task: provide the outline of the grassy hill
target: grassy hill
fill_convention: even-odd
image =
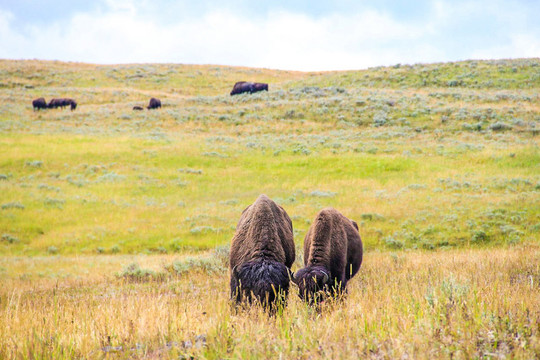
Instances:
[[[231,67],[166,64],[99,65],[38,61],[0,61],[0,358],[72,359],[77,358],[245,358],[352,358],[540,358],[540,248],[538,243],[540,230],[540,58],[381,67],[358,71],[307,73]],[[292,219],[298,251],[294,271],[302,265],[302,240],[318,210],[331,205],[358,222],[366,251],[361,271],[348,285],[348,296],[341,302],[324,304],[319,312],[300,303],[293,286],[287,306],[271,318],[256,307],[237,312],[230,308],[228,289],[228,246],[242,210],[264,192],[283,206]],[[71,97],[78,102],[77,109],[33,111],[31,101],[36,98]],[[269,82],[270,92],[229,97],[234,82],[244,80]],[[146,105],[151,97],[161,98],[163,109],[132,111],[134,105]]]
[[[361,233],[368,248],[435,248],[535,242],[540,225],[540,154],[538,149],[540,68],[538,59],[500,61],[483,61],[376,68],[360,71],[308,73],[230,67],[162,64],[141,64],[110,66],[38,61],[0,61],[0,143],[3,149],[0,161],[1,250],[8,254],[173,252],[188,249],[205,249],[230,242],[239,213],[262,192],[280,202],[293,218],[298,244],[319,209],[331,205],[361,223]],[[32,111],[32,98],[73,97],[79,104],[76,111],[63,110]],[[238,79],[269,82],[270,92],[231,97],[227,94]],[[162,99],[162,110],[137,112],[131,110],[134,105],[146,105],[151,95]]]

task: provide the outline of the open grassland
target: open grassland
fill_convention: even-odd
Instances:
[[[341,359],[375,358],[454,359],[487,358],[539,358],[540,352],[540,247],[515,247],[511,249],[427,251],[405,251],[394,253],[369,252],[358,276],[349,283],[349,291],[345,301],[323,305],[318,312],[299,301],[296,288],[292,289],[286,309],[272,317],[265,314],[257,307],[237,312],[232,310],[228,301],[226,254],[216,252],[194,257],[163,255],[132,255],[65,257],[14,257],[2,259],[0,265],[7,269],[0,292],[0,358],[58,359],[87,358],[183,358],[301,359],[322,358]],[[121,271],[124,263],[133,264]]]
[[[0,358],[9,358],[339,358],[540,358],[540,146],[540,59],[387,66],[360,71],[308,73],[215,66],[144,64],[108,66],[57,62],[0,60]],[[330,205],[358,222],[366,250],[365,261],[342,303],[324,305],[319,313],[300,304],[293,288],[287,308],[273,318],[257,309],[236,313],[228,306],[227,248],[241,213],[262,192],[283,206],[292,219],[298,252],[294,270],[302,264],[301,242],[318,210]],[[78,109],[32,111],[32,98],[74,97]],[[270,92],[229,97],[233,83],[242,80],[269,82]],[[134,105],[146,105],[151,96],[161,98],[163,109],[132,111]]]
[[[5,254],[160,253],[212,248],[229,242],[241,211],[263,192],[282,204],[294,221],[296,240],[300,242],[315,214],[324,206],[333,206],[360,223],[366,248],[426,248],[496,245],[536,242],[540,228],[540,155],[537,133],[540,129],[540,59],[403,66],[349,72],[305,73],[210,66],[168,65],[133,65],[109,66],[33,61],[0,61],[0,148],[0,248]],[[80,103],[76,111],[63,110],[31,111],[32,98],[73,97]],[[236,80],[269,81],[270,92],[231,97],[227,94]],[[132,112],[133,105],[146,105],[151,95],[161,98],[164,108],[154,111]]]

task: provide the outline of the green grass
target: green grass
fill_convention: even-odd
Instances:
[[[123,253],[154,252],[158,247],[177,252],[185,248],[207,249],[229,242],[241,211],[263,192],[282,204],[294,220],[298,244],[314,215],[324,206],[333,206],[360,223],[366,248],[428,248],[496,245],[537,242],[535,227],[540,221],[537,205],[540,180],[540,154],[535,131],[539,126],[537,59],[401,66],[346,72],[306,73],[208,66],[138,64],[114,66],[32,61],[0,61],[1,99],[7,106],[0,110],[0,145],[3,150],[0,160],[0,233],[13,240],[0,242],[0,249],[7,254],[45,255],[52,245],[61,254],[119,251]],[[29,103],[36,96],[71,96],[80,104],[75,112],[56,110],[33,112]],[[227,94],[235,81],[243,79],[270,82],[270,92],[231,97]],[[161,97],[164,107],[158,111],[132,112],[131,106],[145,104],[150,96]],[[509,125],[506,131],[490,130],[496,122]],[[485,220],[491,210],[504,211],[494,220]],[[362,214],[380,214],[373,220],[362,220]],[[481,231],[486,235],[481,242],[473,241]],[[462,76],[456,87],[447,82]]]
[[[3,208],[0,223],[1,232],[17,237],[20,241],[1,245],[8,254],[41,254],[50,246],[56,246],[62,254],[95,252],[97,247],[109,248],[118,244],[122,252],[138,252],[168,245],[172,240],[203,249],[229,242],[240,212],[260,193],[266,193],[282,204],[291,216],[311,220],[316,212],[324,206],[334,206],[358,221],[365,212],[383,214],[385,221],[363,222],[366,248],[385,247],[384,238],[404,230],[403,223],[416,223],[416,235],[423,236],[421,228],[459,210],[452,227],[435,227],[426,241],[443,240],[453,246],[469,244],[468,222],[479,219],[479,210],[497,206],[508,212],[524,210],[517,223],[509,215],[500,220],[499,227],[506,224],[516,227],[516,241],[536,241],[535,234],[527,229],[538,222],[538,213],[534,205],[538,200],[537,149],[531,146],[519,147],[495,157],[491,148],[450,157],[436,154],[414,156],[392,153],[374,154],[354,152],[336,153],[328,149],[321,149],[311,156],[285,151],[276,155],[234,144],[227,144],[226,157],[205,156],[213,146],[202,133],[187,140],[166,142],[122,137],[118,138],[54,135],[26,135],[6,136],[0,140],[7,150],[0,164],[0,173],[9,174],[0,184],[2,191],[2,204],[19,203],[25,208]],[[497,235],[488,242],[505,245],[510,239]],[[204,225],[212,230],[201,234],[191,230]],[[308,224],[301,222],[294,227],[300,231],[306,231]],[[96,227],[103,229],[98,237],[93,232]],[[231,199],[236,200],[232,206],[225,203]],[[190,173],[181,169],[197,169]],[[419,221],[418,212],[425,212]]]
[[[539,318],[540,147],[539,58],[380,67],[359,71],[307,73],[230,67],[165,64],[98,65],[60,62],[0,60],[0,301],[0,358],[438,358],[536,358],[540,356]],[[349,286],[344,302],[325,305],[319,313],[299,302],[294,286],[286,308],[271,318],[256,307],[237,313],[228,302],[227,250],[241,212],[263,192],[282,205],[293,221],[297,258],[292,270],[301,267],[303,238],[317,212],[330,205],[358,222],[365,249],[364,264]],[[32,111],[31,100],[38,97],[73,97],[79,103],[76,111],[63,110]],[[233,83],[242,80],[270,82],[270,92],[229,97]],[[134,112],[132,106],[146,105],[152,96],[162,99],[162,110]]]

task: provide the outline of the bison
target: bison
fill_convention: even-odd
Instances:
[[[155,98],[151,98],[147,107],[147,109],[152,109],[161,108],[161,102],[160,100]]]
[[[363,250],[361,238],[358,231],[358,225],[333,208],[325,208],[318,213],[314,222],[309,229],[304,240],[304,268],[294,273],[293,282],[299,287],[299,297],[311,304],[323,301],[327,295],[336,296],[344,293],[347,282],[358,272],[362,262]]]
[[[43,109],[47,109],[47,104],[45,99],[41,97],[32,101],[33,108],[34,112],[37,108],[37,110]]]
[[[244,210],[237,225],[235,234],[232,240],[230,256],[230,266],[231,276],[230,280],[231,298],[237,304],[243,302],[252,303],[254,299],[269,310],[275,310],[277,304],[282,303],[288,294],[291,275],[290,269],[295,259],[295,247],[293,239],[293,230],[291,220],[283,208],[270,199],[265,195],[260,195],[255,202]]]
[[[77,104],[73,99],[67,98],[53,98],[49,103],[47,107],[56,109],[57,107],[63,108],[67,106],[70,106],[71,111],[72,110],[76,109],[77,105]]]
[[[235,84],[230,94],[231,96],[234,95],[243,93],[247,92],[252,93],[265,90],[268,91],[268,84],[264,83],[257,83],[241,81],[236,83]]]
[[[251,92],[268,91],[268,84],[266,83],[254,83],[253,87],[253,91]]]
[[[51,99],[48,105],[48,108],[56,108],[60,107],[63,99],[58,99],[55,98]]]
[[[64,99],[69,103],[70,107],[71,112],[72,111],[76,109],[77,105],[76,101],[72,99]]]
[[[140,111],[144,110],[143,109],[143,107],[139,106],[135,106],[134,105],[133,110]]]

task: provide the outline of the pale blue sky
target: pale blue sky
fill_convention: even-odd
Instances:
[[[295,70],[323,70],[360,69],[373,66],[401,63],[433,62],[472,59],[492,59],[526,57],[540,57],[540,1],[479,0],[367,1],[338,0],[334,1],[299,0],[295,1],[201,0],[197,1],[145,0],[102,0],[93,2],[78,0],[0,0],[0,59],[39,59],[104,63],[162,62],[235,65]]]

